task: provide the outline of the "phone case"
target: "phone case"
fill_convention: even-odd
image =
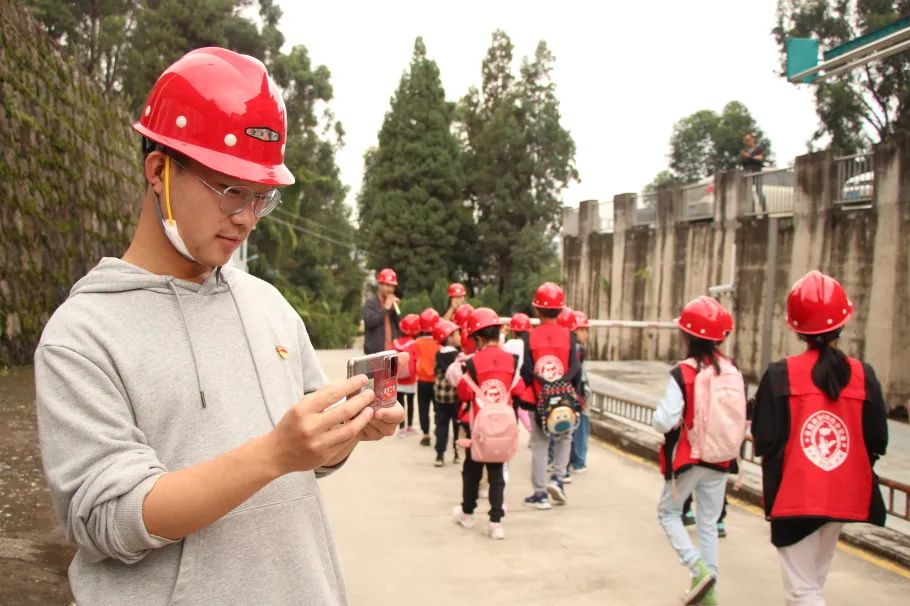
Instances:
[[[363,374],[368,377],[368,382],[364,389],[373,389],[375,396],[370,406],[375,409],[394,406],[397,401],[397,395],[398,353],[394,351],[381,352],[348,360],[347,377]]]

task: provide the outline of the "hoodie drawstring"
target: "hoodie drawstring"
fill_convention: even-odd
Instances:
[[[174,284],[174,278],[168,277],[166,281],[176,298],[181,315],[188,340],[193,361],[194,368],[202,406],[202,408],[206,408],[206,403],[204,390],[199,370],[197,358],[193,342],[181,298],[177,289]]]
[[[269,419],[273,427],[276,427],[276,422],[268,405],[261,373],[258,366],[240,308],[229,282],[221,278],[221,269],[219,266],[216,276],[217,280],[225,285],[230,295],[235,307],[248,348],[259,386],[264,405]]]

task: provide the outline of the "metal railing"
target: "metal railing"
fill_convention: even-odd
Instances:
[[[863,153],[844,157],[835,158],[836,180],[836,188],[833,195],[834,202],[838,204],[849,204],[871,202],[873,198],[874,178],[874,172],[873,153]]]
[[[710,182],[686,186],[682,187],[683,199],[683,218],[690,221],[695,220],[711,219],[714,215],[715,199],[714,182]]]
[[[635,225],[640,226],[644,225],[653,226],[656,222],[657,215],[655,206],[645,206],[643,207],[636,207],[635,214]]]
[[[792,167],[788,167],[744,175],[744,196],[741,201],[740,214],[744,216],[753,215],[792,215],[794,211],[795,197],[795,172]]]
[[[592,412],[602,415],[611,415],[646,426],[650,428],[656,407],[654,403],[616,395],[592,388],[593,400],[591,404]],[[879,482],[884,497],[887,514],[910,522],[910,485],[883,477],[879,477]],[[760,465],[760,457],[755,456],[755,448],[753,438],[747,435],[741,448],[741,460]]]

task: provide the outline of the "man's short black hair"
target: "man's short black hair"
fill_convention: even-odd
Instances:
[[[556,319],[562,311],[562,309],[553,309],[537,308],[537,312],[539,316],[543,319]]]
[[[475,340],[482,339],[486,341],[498,341],[500,336],[500,326],[494,325],[495,326],[490,326],[477,331],[472,335]]]

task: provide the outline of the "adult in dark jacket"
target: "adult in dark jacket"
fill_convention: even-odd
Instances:
[[[365,302],[362,309],[362,315],[364,323],[364,354],[370,354],[392,349],[392,342],[399,336],[399,313],[398,304],[401,300],[394,294],[398,283],[397,276],[393,269],[387,268],[378,272],[377,277],[378,288],[376,296],[372,297]]]

